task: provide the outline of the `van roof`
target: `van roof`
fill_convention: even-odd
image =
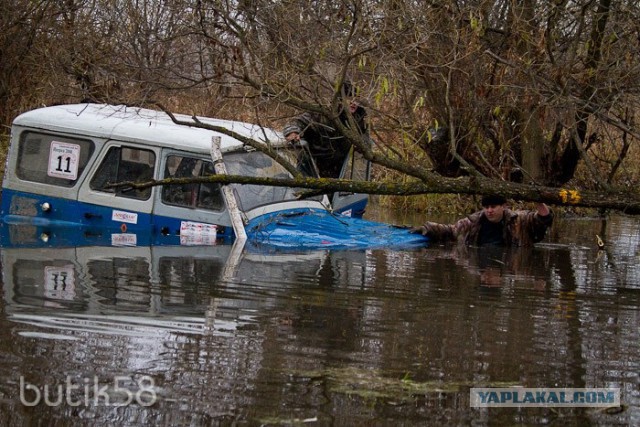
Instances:
[[[165,112],[121,105],[93,104],[69,104],[40,108],[22,114],[13,121],[14,125],[122,141],[144,143],[154,142],[158,145],[187,151],[209,153],[212,136],[221,136],[221,151],[233,151],[244,147],[242,142],[225,134],[201,128],[175,124]],[[279,144],[283,142],[282,134],[271,129],[243,122],[197,117],[203,123],[224,128],[243,136],[263,143],[267,142]],[[193,122],[192,116],[175,114],[178,120]]]

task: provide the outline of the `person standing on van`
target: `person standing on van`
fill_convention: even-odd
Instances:
[[[333,127],[329,118],[313,113],[306,112],[295,118],[283,128],[283,135],[289,142],[298,142],[303,138],[308,144],[308,148],[316,164],[320,177],[339,178],[344,163],[351,149],[351,143],[338,130]],[[350,101],[346,107],[342,103],[339,105],[338,118],[345,127],[350,127],[350,116],[352,117],[360,135],[368,135],[368,129],[366,121],[367,111],[356,101],[356,90],[350,82],[344,82],[342,95]]]

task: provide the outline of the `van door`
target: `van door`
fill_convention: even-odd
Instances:
[[[220,185],[216,183],[204,182],[180,183],[158,187],[154,197],[153,221],[156,228],[163,235],[180,235],[184,244],[206,243],[206,239],[232,235],[231,219],[225,204]],[[210,158],[192,153],[187,153],[172,149],[164,148],[162,152],[162,158],[160,162],[160,179],[180,180],[194,178],[202,178],[215,174],[214,165]]]
[[[112,184],[124,182],[143,182],[154,179],[157,160],[159,156],[159,148],[119,142],[115,141],[108,141],[102,150],[97,161],[80,188],[78,195],[78,200],[83,203],[81,214],[88,225],[93,225],[110,228],[119,227],[121,231],[150,230],[154,187],[139,190],[135,190],[130,187],[111,187]]]
[[[353,217],[362,218],[369,200],[368,194],[348,192],[334,192],[332,200],[332,205],[334,212]],[[352,148],[349,156],[348,156],[342,169],[341,178],[356,181],[370,181],[371,165],[369,161],[365,159],[363,155]]]

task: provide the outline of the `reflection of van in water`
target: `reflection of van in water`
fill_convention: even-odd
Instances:
[[[225,134],[206,129],[177,124],[164,112],[121,106],[78,104],[41,108],[23,114],[14,119],[3,187],[1,214],[4,224],[28,224],[40,227],[83,227],[115,230],[121,233],[151,232],[160,236],[227,238],[234,236],[229,196],[239,209],[243,225],[249,234],[264,230],[264,221],[279,222],[283,213],[291,226],[291,218],[311,211],[328,218],[314,224],[336,221],[328,217],[336,213],[348,221],[361,217],[368,202],[368,195],[336,192],[330,202],[326,196],[299,200],[297,189],[286,187],[230,184],[230,192],[223,192],[220,184],[208,182],[178,184],[135,189],[110,186],[118,182],[144,182],[153,179],[204,177],[215,173],[211,152],[213,136],[219,137],[221,154],[228,174],[258,177],[291,178],[291,174],[269,155]],[[294,165],[305,153],[304,145],[292,146],[273,130],[245,123],[201,118],[206,125],[220,127],[274,149]],[[369,179],[369,163],[357,155],[350,155],[343,168],[343,177],[358,180]],[[343,239],[345,230],[332,230],[327,232]],[[193,122],[193,118],[177,116],[179,120]]]

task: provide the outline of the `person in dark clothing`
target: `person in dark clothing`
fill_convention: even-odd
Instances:
[[[544,203],[539,203],[535,211],[522,210],[512,211],[506,207],[506,199],[499,195],[489,195],[482,198],[482,210],[460,220],[453,224],[440,224],[432,222],[428,222],[419,227],[412,228],[411,232],[424,234],[432,240],[441,242],[454,241],[462,244],[480,246],[488,245],[511,246],[528,246],[540,241],[544,238],[547,229],[552,225],[553,213]]]
[[[334,127],[329,119],[321,115],[307,112],[295,118],[283,128],[283,135],[288,141],[299,142],[302,138],[307,142],[310,153],[314,160],[320,177],[339,178],[343,165],[351,149],[351,143]],[[343,89],[343,95],[351,100],[347,106],[340,104],[338,114],[338,118],[344,127],[351,128],[351,117],[361,135],[368,135],[366,119],[367,114],[365,109],[355,99],[355,89],[347,82]],[[309,168],[304,166],[303,171],[309,173]]]

